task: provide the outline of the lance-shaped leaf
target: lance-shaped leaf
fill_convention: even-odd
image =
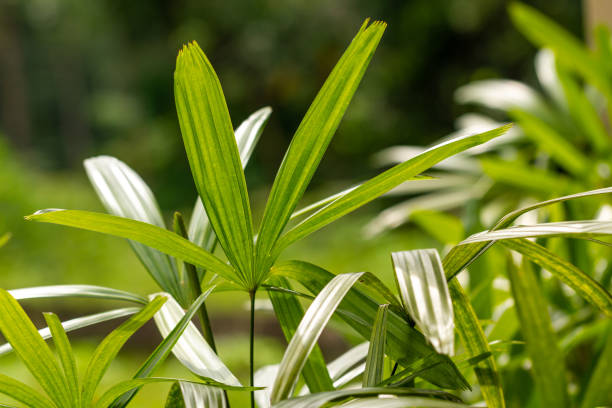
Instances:
[[[51,223],[79,228],[130,239],[144,244],[187,262],[201,267],[216,273],[230,281],[244,286],[244,282],[240,280],[233,269],[205,250],[189,241],[165,229],[149,224],[133,220],[100,213],[74,210],[43,210],[25,218],[29,220]]]
[[[443,265],[448,280],[453,277],[481,255],[494,243],[491,241],[482,240],[484,241],[470,244],[463,242],[453,247],[443,260]],[[612,186],[605,188],[593,190],[564,196],[537,203],[511,212],[507,214],[498,221],[490,231],[506,228],[520,216],[528,212],[557,203],[580,198],[612,193]]]
[[[76,363],[75,357],[71,346],[65,331],[57,315],[50,313],[45,313],[44,317],[47,323],[53,338],[54,344],[66,379],[71,400],[73,407],[80,407],[80,389]]]
[[[390,310],[387,317],[388,321],[387,342],[387,354],[396,361],[402,359],[408,363],[426,356],[430,362],[440,362],[435,367],[419,376],[442,388],[455,389],[468,389],[469,385],[450,359],[445,355],[437,354],[431,345],[429,345],[421,333],[407,324],[404,316]],[[338,316],[353,328],[365,339],[370,339],[373,323],[380,304],[357,288],[352,288],[343,299]],[[275,265],[272,270],[274,274],[287,277],[300,283],[312,293],[318,294],[335,275],[330,272],[309,263],[296,261],[287,261]]]
[[[571,237],[589,239],[600,236],[612,234],[612,221],[583,220],[585,221],[574,221],[556,222],[527,225],[521,225],[508,228],[489,231],[485,231],[472,235],[459,244],[462,245],[483,242],[534,237]]]
[[[507,269],[510,280],[516,307],[521,325],[521,332],[526,343],[526,347],[533,366],[533,375],[540,399],[540,405],[550,407],[566,407],[570,406],[565,377],[565,370],[564,357],[560,350],[556,341],[547,307],[546,301],[541,292],[539,285],[529,264],[525,263],[520,267],[516,266],[513,261],[509,260]]]
[[[587,274],[572,264],[562,259],[544,247],[534,242],[524,239],[502,240],[503,245],[512,250],[519,252],[528,259],[550,272],[564,283],[576,291],[576,293],[603,312],[610,318],[612,318],[612,295],[596,281]]]
[[[138,174],[123,162],[113,157],[107,156],[100,156],[84,160],[84,166],[91,183],[107,211],[111,214],[155,225],[161,228],[166,227],[157,202],[151,190]],[[175,260],[167,255],[149,247],[130,240],[131,246],[152,277],[163,290],[171,293],[179,299],[185,300],[179,279],[177,266]]]
[[[286,340],[290,342],[296,331],[304,315],[304,311],[298,299],[294,295],[277,291],[269,290],[268,294],[273,306],[275,314],[280,325]],[[332,390],[334,387],[320,349],[316,343],[303,368],[302,373],[306,383],[311,393]],[[276,286],[286,288],[290,288],[289,283],[286,278],[278,277],[271,277],[267,282]]]
[[[384,362],[386,341],[388,304],[384,304],[379,307],[372,331],[363,379],[362,383],[363,387],[372,387],[380,383],[382,379]]]
[[[378,408],[394,408],[417,407],[440,408],[464,408],[468,405],[448,401],[438,400],[430,398],[414,397],[403,397],[389,398],[385,397],[370,397],[357,399],[341,405],[346,408],[367,408],[375,406]]]
[[[8,396],[22,403],[31,408],[56,408],[56,405],[44,396],[40,394],[37,390],[23,383],[0,373],[0,393]]]
[[[559,61],[582,75],[588,82],[594,84],[608,99],[612,94],[609,79],[604,69],[589,53],[580,41],[556,23],[531,7],[515,1],[509,8],[510,15],[516,27],[531,41],[539,47],[552,49]]]
[[[454,354],[454,319],[452,303],[440,258],[436,249],[419,250],[396,252],[392,253],[392,258],[395,270],[395,276],[403,306],[427,338],[438,352],[450,355]]]
[[[260,137],[264,127],[272,111],[270,107],[264,107],[250,115],[235,131],[236,141],[243,169],[245,168]],[[203,204],[200,197],[198,197],[195,204],[188,230],[189,239],[198,245],[211,252],[216,242],[216,236],[211,226]]]
[[[336,276],[324,287],[314,300],[306,312],[287,348],[280,364],[277,376],[270,392],[270,398],[273,405],[287,398],[293,390],[308,357],[325,326],[348,291],[359,278],[362,273],[350,273]]]
[[[462,404],[456,404],[462,401],[452,394],[436,390],[401,388],[377,387],[369,387],[367,388],[340,390],[314,394],[312,395],[288,399],[274,405],[274,408],[317,408],[322,407],[331,402],[336,400],[341,401],[348,398],[363,398],[371,396],[386,395],[424,397],[410,401],[416,404],[409,403],[402,406],[431,407],[466,407]],[[451,405],[436,405],[436,401],[444,402]],[[378,404],[372,404],[370,399],[370,406],[374,406],[378,407]],[[451,402],[455,402],[454,406]]]
[[[38,333],[35,327],[19,304],[7,291],[0,289],[0,330],[9,343],[13,346],[16,353],[42,388],[57,406],[70,406],[71,399],[66,378],[57,363],[54,355],[46,343]]]
[[[172,349],[173,353],[182,364],[198,376],[207,377],[219,382],[234,386],[241,386],[240,382],[223,363],[204,339],[194,324],[190,320],[183,333]],[[170,335],[173,329],[184,319],[185,313],[181,307],[175,300],[170,297],[164,305],[154,317],[155,322],[161,335],[165,338]]]
[[[248,288],[253,288],[253,242],[252,219],[245,179],[227,105],[217,76],[209,61],[198,45],[194,42],[183,47],[177,58],[175,77],[175,101],[182,135],[192,174],[199,194],[218,239],[232,265],[237,269]]]
[[[257,243],[257,266],[264,269],[261,273],[268,273],[264,266],[273,247],[306,189],[328,146],[361,80],[386,27],[385,23],[377,21],[370,25],[366,21],[336,65],[305,115],[292,140],[277,174],[265,209]]]
[[[195,314],[202,305],[214,288],[210,289],[196,298],[182,318],[171,331],[149,356],[145,362],[141,366],[133,377],[133,379],[144,378],[149,377],[156,367],[158,367],[167,357]],[[111,407],[116,408],[125,407],[139,390],[139,388],[135,388],[125,394],[113,403]],[[149,297],[152,301],[157,296],[164,297],[168,299],[172,299],[176,302],[168,293],[151,294]]]
[[[80,317],[62,322],[61,324],[64,330],[68,332],[93,325],[99,323],[123,317],[133,315],[142,309],[140,308],[133,307],[131,308],[123,308],[86,316]],[[9,342],[4,344],[0,345],[0,356],[11,352],[13,349]],[[51,333],[49,328],[45,327],[37,331],[44,340],[51,338]]]
[[[513,117],[523,130],[524,134],[536,144],[544,151],[548,153],[555,162],[570,173],[578,177],[584,176],[590,167],[589,159],[579,150],[575,147],[564,137],[558,133],[555,129],[533,113],[522,110],[515,109],[510,112],[511,117]]]
[[[485,142],[503,134],[513,126],[510,124],[484,133],[457,138],[432,147],[421,154],[403,163],[397,165],[362,184],[357,188],[342,196],[321,209],[286,233],[277,243],[275,252],[271,258],[275,259],[282,249],[339,218],[364,205],[409,179],[428,169],[440,161],[452,155]]]
[[[589,379],[580,407],[585,408],[599,406],[603,406],[611,402],[610,390],[612,390],[612,325],[608,320],[608,326],[603,349]]]
[[[479,320],[473,308],[467,295],[456,278],[449,281],[449,291],[451,294],[457,332],[464,346],[471,356],[477,356],[492,352],[483,330]],[[479,382],[481,391],[488,407],[493,408],[505,408],[505,403],[501,381],[494,358],[489,356],[474,367],[474,371]]]
[[[89,362],[85,372],[82,388],[82,396],[81,401],[86,406],[90,406],[92,402],[95,391],[110,364],[128,339],[157,312],[165,301],[164,297],[156,297],[144,308],[106,336],[96,348]]]
[[[8,291],[16,300],[64,297],[71,297],[94,298],[112,300],[127,301],[145,305],[149,302],[143,297],[132,293],[111,288],[91,285],[54,285],[50,286],[43,286],[15,289]]]

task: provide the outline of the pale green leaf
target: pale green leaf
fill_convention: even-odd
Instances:
[[[387,351],[388,356],[395,360],[403,359],[408,363],[426,356],[432,362],[440,362],[437,366],[422,374],[422,378],[442,388],[455,389],[465,389],[470,387],[448,356],[436,354],[433,347],[427,343],[422,334],[407,324],[405,317],[390,310],[388,314]],[[379,305],[380,304],[357,288],[352,288],[344,298],[340,305],[338,316],[348,324],[365,339],[369,339]],[[318,294],[335,275],[312,264],[296,261],[288,261],[275,265],[272,270],[273,274],[284,276],[298,282],[313,294]]]
[[[161,228],[165,228],[165,224],[158,204],[151,190],[138,174],[123,162],[113,157],[107,156],[99,156],[84,160],[84,166],[91,183],[107,211],[111,214],[155,225]],[[180,284],[176,262],[172,257],[134,241],[130,241],[131,246],[149,273],[163,290],[171,293],[176,297],[184,300],[184,295]]]
[[[603,349],[598,358],[597,363],[593,370],[580,405],[581,408],[587,408],[603,406],[612,403],[612,396],[611,392],[612,388],[612,326],[609,321]]]
[[[385,355],[386,342],[387,324],[387,315],[389,304],[380,305],[374,323],[370,340],[368,354],[366,361],[365,369],[362,382],[362,387],[371,387],[375,386],[381,382],[383,374]]]
[[[206,292],[201,294],[191,305],[180,321],[176,324],[172,330],[148,357],[146,361],[142,364],[132,378],[135,379],[149,377],[153,371],[166,359],[180,337],[191,322],[191,320],[213,289],[213,287]],[[112,404],[113,408],[125,407],[138,391],[137,387],[122,396]],[[157,293],[149,296],[152,300],[157,296],[164,297],[168,299],[172,299],[171,295],[167,293]]]
[[[360,273],[338,275],[333,278],[320,292],[308,308],[286,350],[280,364],[277,376],[270,392],[270,397],[272,405],[290,396],[297,382],[305,363],[317,340],[346,293],[360,277]]]
[[[145,305],[149,302],[143,297],[132,293],[111,288],[91,285],[54,285],[50,286],[43,286],[15,289],[8,291],[16,300],[48,298],[67,297],[97,298],[100,299],[126,301]]]
[[[299,301],[294,295],[277,291],[269,290],[268,294],[276,316],[287,342],[291,341],[304,315],[303,309]],[[324,360],[323,355],[318,345],[315,344],[305,363],[302,374],[307,385],[311,393],[332,390],[334,387]],[[289,283],[285,278],[279,277],[271,277],[267,282],[276,286],[286,288],[290,288]]]
[[[412,318],[428,340],[438,352],[453,356],[454,350],[454,320],[452,303],[439,254],[435,249],[404,251],[391,253],[395,271],[395,276],[403,306],[406,311]]]

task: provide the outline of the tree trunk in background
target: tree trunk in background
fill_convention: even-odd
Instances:
[[[15,6],[6,4],[0,7],[0,131],[6,134],[16,148],[28,148],[31,144],[31,132],[27,93],[27,82],[25,77],[21,39],[17,22],[18,14]]]

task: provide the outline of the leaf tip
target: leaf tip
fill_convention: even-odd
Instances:
[[[42,209],[37,211],[30,215],[24,216],[24,219],[29,221],[31,220],[35,220],[38,216],[53,212],[61,211],[65,211],[62,209],[53,208],[49,208],[47,209]]]

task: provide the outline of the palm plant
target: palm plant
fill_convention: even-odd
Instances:
[[[277,174],[257,234],[254,229],[243,169],[271,111],[264,107],[233,132],[222,89],[211,64],[195,42],[184,47],[179,54],[175,76],[176,105],[185,148],[199,196],[188,227],[177,213],[172,231],[167,230],[152,192],[135,172],[115,158],[100,157],[87,160],[85,166],[98,195],[112,215],[73,210],[41,210],[27,219],[71,226],[127,238],[154,280],[166,293],[167,302],[154,317],[164,340],[133,377],[139,386],[171,351],[205,385],[179,381],[169,396],[167,407],[229,404],[221,389],[251,390],[251,405],[283,407],[356,406],[464,406],[458,397],[442,390],[464,390],[471,387],[465,376],[473,369],[488,407],[505,407],[504,395],[494,356],[495,346],[490,344],[467,294],[456,276],[498,241],[523,257],[519,266],[509,259],[508,272],[518,312],[514,320],[522,325],[527,351],[534,365],[537,392],[528,394],[551,406],[568,406],[571,399],[566,390],[563,363],[531,262],[550,272],[584,299],[586,313],[612,315],[612,297],[601,284],[539,243],[525,240],[529,237],[567,236],[590,239],[612,233],[607,222],[595,220],[510,227],[520,215],[558,203],[612,192],[607,188],[544,201],[506,214],[487,232],[476,234],[454,246],[443,259],[435,249],[393,253],[398,296],[371,273],[334,274],[305,261],[277,261],[283,249],[409,180],[424,181],[421,173],[447,158],[500,136],[510,128],[506,125],[481,134],[465,135],[441,142],[365,182],[297,211],[298,205],[358,85],[385,29],[384,23],[364,24],[339,61],[299,126]],[[266,390],[243,387],[217,355],[204,304],[207,295],[220,288],[247,292],[251,298],[250,385],[264,386]],[[267,293],[289,344],[278,367],[262,367],[256,374],[253,365],[255,294],[263,290]],[[327,365],[316,343],[322,331],[334,314],[370,343],[359,346]],[[83,295],[154,303],[138,296],[106,288],[63,286],[27,289],[30,296]],[[600,401],[609,379],[607,368],[608,345],[587,385],[583,402]],[[138,388],[133,386],[107,400],[113,408],[126,406]],[[198,312],[203,328],[202,334],[190,320]],[[463,348],[455,355],[454,333],[462,339]],[[227,261],[213,254],[217,242]],[[305,312],[299,299],[313,299]],[[418,387],[425,381],[441,389]]]
[[[234,133],[219,82],[207,58],[195,43],[185,46],[179,54],[175,76],[175,91],[178,117],[189,162],[202,205],[197,204],[188,232],[177,215],[175,233],[166,230],[151,192],[134,172],[115,159],[97,158],[86,162],[88,174],[111,215],[72,210],[42,210],[26,219],[78,227],[130,239],[136,252],[160,287],[176,298],[179,305],[187,306],[202,289],[204,273],[215,276],[229,286],[249,293],[252,305],[258,290],[278,278],[276,261],[284,248],[381,195],[451,155],[487,141],[505,132],[508,125],[492,131],[448,141],[386,171],[372,179],[299,211],[294,211],[325,151],[361,79],[385,28],[384,23],[376,22],[370,25],[366,22],[343,55],[306,114],[296,133],[279,170],[270,194],[258,234],[254,235],[250,207],[242,169],[268,115],[268,110],[259,111]],[[437,364],[419,375],[444,388],[459,389],[467,387],[467,383],[451,360],[436,351],[416,329],[405,323],[396,329],[402,331],[388,354],[403,367],[426,357]],[[330,390],[333,386],[325,366],[312,357],[301,362],[306,366],[305,379],[311,392]],[[352,275],[336,281],[328,275],[317,283],[330,290],[337,284],[347,289],[358,279],[376,283],[373,287],[382,288],[373,276]],[[296,330],[302,307],[295,303],[289,318],[284,307],[277,307],[277,315],[286,333]],[[364,324],[362,320],[352,322],[367,338],[376,317]],[[290,382],[271,398],[275,402],[289,396],[294,385]],[[229,265],[211,253],[217,241],[228,260]],[[251,306],[251,385],[254,375],[252,360],[254,308]],[[313,213],[284,233],[290,219]],[[296,381],[302,367],[292,364]],[[292,277],[302,283],[309,276],[302,274]],[[184,262],[186,279],[181,274],[180,262]],[[211,333],[205,329],[210,345],[214,344]],[[305,357],[311,351],[297,347]],[[204,311],[201,315],[205,328],[207,319]],[[316,339],[317,333],[308,331],[310,337]],[[289,285],[280,286],[289,291]]]

